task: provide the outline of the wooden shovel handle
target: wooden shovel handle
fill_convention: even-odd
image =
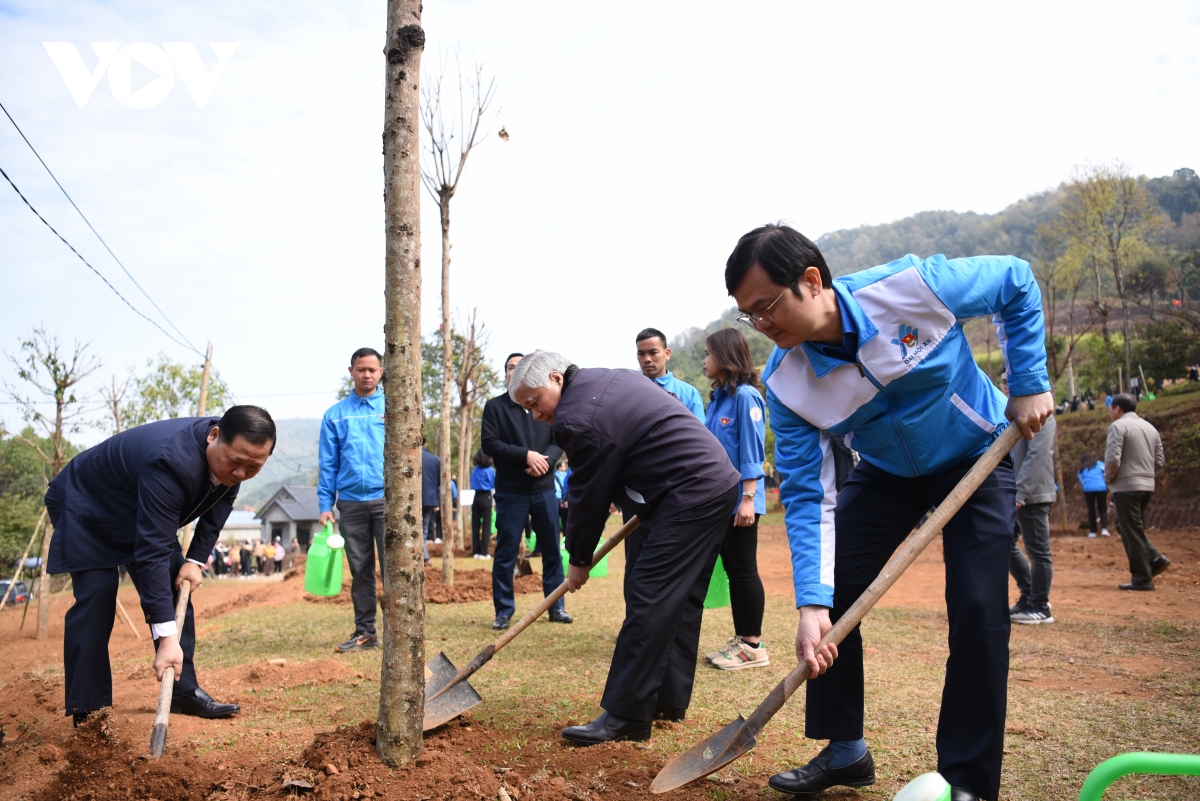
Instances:
[[[565,578],[563,583],[547,596],[518,622],[507,631],[494,643],[493,654],[501,649],[555,604],[569,590]],[[594,553],[592,563],[593,569],[618,544],[640,525],[638,517],[634,516],[625,524],[610,538],[605,541]]]
[[[904,542],[872,583],[822,638],[820,646],[840,643],[861,621],[870,610],[960,509],[1014,446],[1021,435],[1020,427],[1012,421],[1005,430],[978,460],[922,526]],[[787,675],[749,717],[743,730],[753,738],[782,707],[787,700],[809,677],[809,666],[802,662]]]
[[[157,757],[161,756],[165,748],[166,739],[175,675],[174,668],[169,667],[164,670],[161,682],[151,741],[151,755]],[[177,630],[181,636],[191,589],[191,583],[186,579],[181,582],[175,613]]]

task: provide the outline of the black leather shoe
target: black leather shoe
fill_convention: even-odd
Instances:
[[[198,688],[191,694],[179,694],[173,696],[170,710],[172,714],[184,714],[211,719],[230,717],[240,711],[240,706],[236,704],[215,702],[203,689]]]
[[[1152,576],[1157,576],[1167,570],[1171,564],[1171,560],[1161,554],[1153,560],[1150,564]]]
[[[508,616],[497,616],[492,625],[493,630],[507,630],[510,626],[511,618]]]
[[[979,801],[979,797],[971,791],[957,787],[951,787],[951,801]]]
[[[873,785],[876,780],[872,757],[869,751],[857,761],[849,765],[838,768],[828,767],[833,755],[831,747],[826,747],[806,765],[800,768],[776,774],[769,779],[769,786],[778,791],[791,794],[811,794],[820,792],[835,786],[861,787]]]
[[[654,720],[662,720],[674,722],[681,722],[685,720],[686,712],[686,708],[679,708],[663,705],[657,705],[655,711]]]
[[[1154,591],[1157,589],[1151,580],[1146,582],[1136,583],[1127,583],[1118,585],[1118,589],[1128,591]]]
[[[564,611],[551,611],[549,614],[549,622],[554,623],[569,624],[573,623],[573,617]]]
[[[605,711],[591,723],[581,726],[572,726],[562,730],[562,736],[573,743],[580,745],[591,745],[600,743],[626,740],[635,741],[646,741],[650,739],[652,730],[652,721],[639,721],[622,718]]]

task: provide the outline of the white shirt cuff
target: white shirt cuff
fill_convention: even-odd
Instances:
[[[177,636],[179,632],[175,620],[162,623],[151,623],[152,637],[155,640],[165,636]]]
[[[201,567],[205,567],[205,563],[191,558],[187,558],[186,561],[197,565]]]

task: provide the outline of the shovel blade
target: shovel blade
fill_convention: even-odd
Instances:
[[[423,731],[428,731],[444,724],[482,702],[482,698],[467,680],[463,680],[433,701],[427,701],[424,710]],[[439,653],[426,667],[425,696],[427,700],[451,681],[457,673],[457,669],[443,653]]]
[[[735,742],[745,723],[744,717],[740,717],[673,759],[660,771],[651,784],[651,792],[657,794],[672,790],[717,771],[752,749],[757,742],[752,736],[744,742]]]

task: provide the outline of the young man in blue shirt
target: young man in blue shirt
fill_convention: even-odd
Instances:
[[[334,646],[335,652],[348,652],[377,647],[375,566],[376,550],[382,557],[383,547],[384,513],[383,457],[385,404],[383,391],[378,386],[382,373],[380,353],[370,348],[360,348],[352,354],[349,370],[353,383],[353,391],[325,412],[320,429],[318,491],[321,527],[333,521],[335,504],[339,513],[339,528],[345,540],[346,553],[353,571],[351,594],[355,615],[355,631],[347,641]]]
[[[656,328],[646,328],[637,335],[636,345],[638,362],[643,374],[658,384],[682,402],[702,423],[705,419],[704,404],[699,391],[691,385],[677,378],[667,370],[667,364],[671,356],[671,350],[667,347],[665,335]]]
[[[926,511],[944,499],[1011,419],[1030,440],[1054,410],[1046,369],[1040,292],[1027,263],[1012,257],[904,259],[833,280],[817,245],[789,227],[769,224],[744,235],[726,263],[726,286],[742,313],[741,321],[770,337],[777,344],[764,371],[799,612],[796,651],[815,677],[807,686],[806,736],[831,743],[803,767],[772,776],[770,786],[792,794],[815,793],[836,785],[863,786],[875,783],[874,766],[863,737],[864,698],[861,631],[857,628],[838,646],[819,647],[820,640],[876,576]],[[998,798],[1002,758],[1009,654],[1008,557],[1014,524],[1015,490],[1011,460],[1003,461],[943,529],[950,650],[937,737],[938,771],[950,782],[954,801]],[[975,364],[960,321],[993,314],[1006,364],[1011,396],[1008,401]],[[831,438],[843,437],[862,457],[839,493],[835,488]]]

